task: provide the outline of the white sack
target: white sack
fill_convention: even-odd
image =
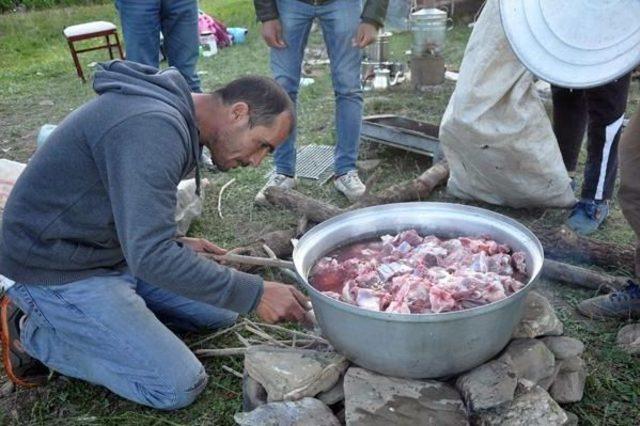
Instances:
[[[525,69],[512,52],[501,25],[498,0],[488,0],[475,26],[465,51],[456,88],[445,111],[440,128],[440,141],[451,170],[448,191],[458,198],[479,200],[494,204],[515,207],[568,207],[574,204],[575,199],[551,125],[542,103],[536,94],[533,75]]]

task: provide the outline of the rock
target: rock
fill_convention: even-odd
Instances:
[[[514,331],[512,338],[532,338],[549,335],[562,335],[563,331],[563,324],[557,317],[553,308],[548,300],[537,292],[531,291],[527,296],[525,303],[525,310],[522,319]]]
[[[625,325],[618,333],[617,338],[617,343],[620,348],[624,351],[632,355],[636,355],[640,354],[640,323]]]
[[[318,399],[327,405],[332,405],[344,400],[345,396],[344,391],[344,379],[342,376],[334,386],[334,387],[327,391],[319,393],[316,398]]]
[[[258,407],[267,403],[267,393],[264,387],[257,381],[248,375],[248,374],[245,370],[243,377],[243,387],[242,385],[243,394],[242,409],[246,412],[251,411]]]
[[[550,376],[541,380],[538,384],[541,387],[545,390],[548,391],[560,372],[561,368],[561,360],[560,363],[557,361],[554,369],[554,373]]]
[[[422,381],[403,379],[383,376],[358,367],[351,367],[346,373],[344,381],[346,426],[413,425],[436,425],[440,426],[455,425],[467,425],[468,421],[464,404],[455,388],[445,383],[436,381]]]
[[[233,416],[237,424],[244,426],[279,426],[283,425],[292,426],[305,426],[309,425],[320,426],[338,426],[341,424],[329,408],[322,402],[314,398],[307,397],[297,401],[274,402],[263,405],[248,413],[238,413]]]
[[[474,417],[474,424],[480,426],[491,426],[495,425],[512,426],[562,426],[566,424],[569,418],[562,408],[557,404],[545,390],[536,385],[531,391],[523,393],[518,396],[510,403],[504,406],[478,413]]]
[[[516,339],[509,344],[503,354],[499,359],[511,365],[518,378],[526,380],[538,384],[544,379],[553,375],[555,370],[555,358],[552,352],[540,340],[532,339]]]
[[[559,403],[571,403],[580,401],[583,396],[587,374],[585,370],[581,370],[575,372],[559,373],[552,385],[549,392],[555,401]]]
[[[578,356],[566,359],[559,362],[560,372],[566,373],[571,372],[584,371],[586,368],[585,362]]]
[[[510,365],[501,361],[495,360],[482,365],[459,377],[456,382],[456,386],[462,395],[466,403],[467,408],[473,412],[492,408],[512,400],[517,384],[517,377]]]
[[[245,368],[249,375],[260,383],[266,389],[269,402],[284,400],[296,400],[308,396],[314,396],[321,392],[331,389],[337,382],[349,364],[346,358],[334,352],[322,352],[313,350],[264,346],[255,346],[248,348],[245,357]]]
[[[553,336],[549,337],[545,337],[541,339],[546,346],[553,352],[556,358],[562,360],[580,355],[584,350],[584,345],[580,340],[565,336]]]
[[[567,422],[565,422],[563,426],[578,426],[579,422],[579,420],[578,416],[574,413],[565,410],[565,414],[566,414],[568,418]]]

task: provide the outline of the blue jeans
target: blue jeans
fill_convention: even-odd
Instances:
[[[341,175],[356,168],[356,163],[360,138],[363,103],[360,71],[362,54],[359,48],[352,46],[352,40],[356,34],[362,9],[360,0],[334,0],[317,6],[298,0],[276,0],[285,42],[288,46],[282,49],[271,48],[270,63],[274,77],[296,103],[303,57],[313,19],[318,17],[330,60],[331,74],[336,103],[335,116],[337,139],[334,164],[336,175]],[[288,139],[275,150],[274,157],[277,172],[291,176],[295,175],[296,149],[296,133],[295,128]]]
[[[177,68],[186,80],[193,92],[201,92],[199,77],[195,71],[199,53],[198,14],[197,0],[116,0],[116,6],[119,13],[124,34],[127,60],[138,62],[159,68],[160,42],[160,30],[164,37],[164,44],[169,65]]]
[[[8,295],[27,315],[21,331],[21,342],[28,353],[58,373],[104,386],[119,395],[135,402],[160,409],[176,409],[189,405],[205,388],[208,378],[203,366],[191,351],[167,326],[188,330],[223,328],[233,324],[237,317],[236,313],[182,297],[137,279],[128,274],[115,272],[108,276],[94,277],[62,285],[49,286],[16,284],[9,288]]]

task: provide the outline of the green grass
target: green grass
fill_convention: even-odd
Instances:
[[[72,110],[94,96],[90,83],[84,84],[78,79],[62,33],[64,26],[101,19],[119,23],[113,3],[92,6],[52,9],[19,14],[0,15],[0,157],[26,162],[35,149],[35,135],[41,123],[57,123]],[[158,412],[124,401],[104,389],[77,381],[59,378],[43,388],[18,392],[0,400],[0,424],[91,424],[110,425],[233,424],[232,414],[240,410],[240,381],[222,370],[224,364],[241,371],[242,360],[229,358],[204,361],[211,379],[205,393],[189,408],[171,413]],[[565,407],[580,416],[582,423],[593,425],[633,425],[639,423],[640,367],[638,361],[614,348],[615,334],[622,324],[615,322],[601,323],[586,321],[575,316],[573,308],[578,301],[593,294],[542,281],[539,286],[552,297],[566,326],[567,334],[580,338],[588,345],[585,356],[590,372],[584,401]],[[294,226],[297,218],[288,212],[255,208],[252,201],[271,165],[270,160],[258,168],[238,170],[225,174],[207,175],[213,184],[206,189],[205,214],[191,229],[192,234],[205,237],[225,247],[233,247],[243,244],[268,231]],[[248,0],[206,0],[200,2],[201,8],[232,26],[249,27],[248,43],[223,50],[214,57],[201,59],[199,64],[204,90],[211,90],[238,76],[250,73],[268,74],[268,50],[259,37],[259,28],[255,23],[252,3]],[[301,90],[299,98],[299,143],[333,143],[335,136],[333,121],[334,106],[330,78],[326,70],[321,68],[314,84]],[[404,86],[385,93],[365,93],[365,114],[393,113],[438,123],[454,86],[448,82],[435,92],[419,94]],[[383,188],[400,180],[413,177],[429,166],[430,161],[424,157],[363,143],[360,157],[383,159],[376,188]],[[515,210],[474,203],[509,215],[527,223],[538,220],[550,225],[562,223],[566,212],[558,210]],[[612,217],[594,237],[623,243],[631,243],[634,237],[615,204]],[[470,30],[464,24],[458,24],[449,36],[445,57],[452,68],[458,69]],[[345,202],[329,184],[322,187],[303,182],[300,190],[317,198],[343,206]],[[406,51],[410,44],[410,35],[402,34],[392,38],[390,49],[392,58],[407,61]],[[233,177],[237,181],[225,191],[222,204],[224,219],[218,217],[216,204],[219,188]],[[90,73],[89,63],[107,59],[105,51],[81,55],[85,72]],[[633,83],[630,109],[636,109],[639,97],[637,83]],[[458,202],[439,190],[431,199]],[[321,34],[311,35],[310,45],[322,45]],[[214,343],[218,347],[238,344],[224,339]],[[186,335],[186,341],[194,341],[195,337]]]

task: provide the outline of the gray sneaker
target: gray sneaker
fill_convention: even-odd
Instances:
[[[295,179],[289,176],[282,174],[277,173],[273,173],[270,177],[265,185],[257,194],[255,198],[255,204],[266,207],[270,206],[270,204],[266,198],[264,192],[266,188],[274,186],[279,187],[285,189],[293,189],[295,186]]]
[[[630,279],[626,286],[621,290],[605,295],[596,297],[582,301],[577,307],[578,311],[585,316],[593,318],[622,318],[624,319],[640,317],[640,287],[632,281]]]
[[[357,170],[351,170],[345,174],[338,177],[334,180],[334,184],[337,189],[346,196],[349,201],[353,203],[357,201],[366,191],[366,187],[360,179]]]

